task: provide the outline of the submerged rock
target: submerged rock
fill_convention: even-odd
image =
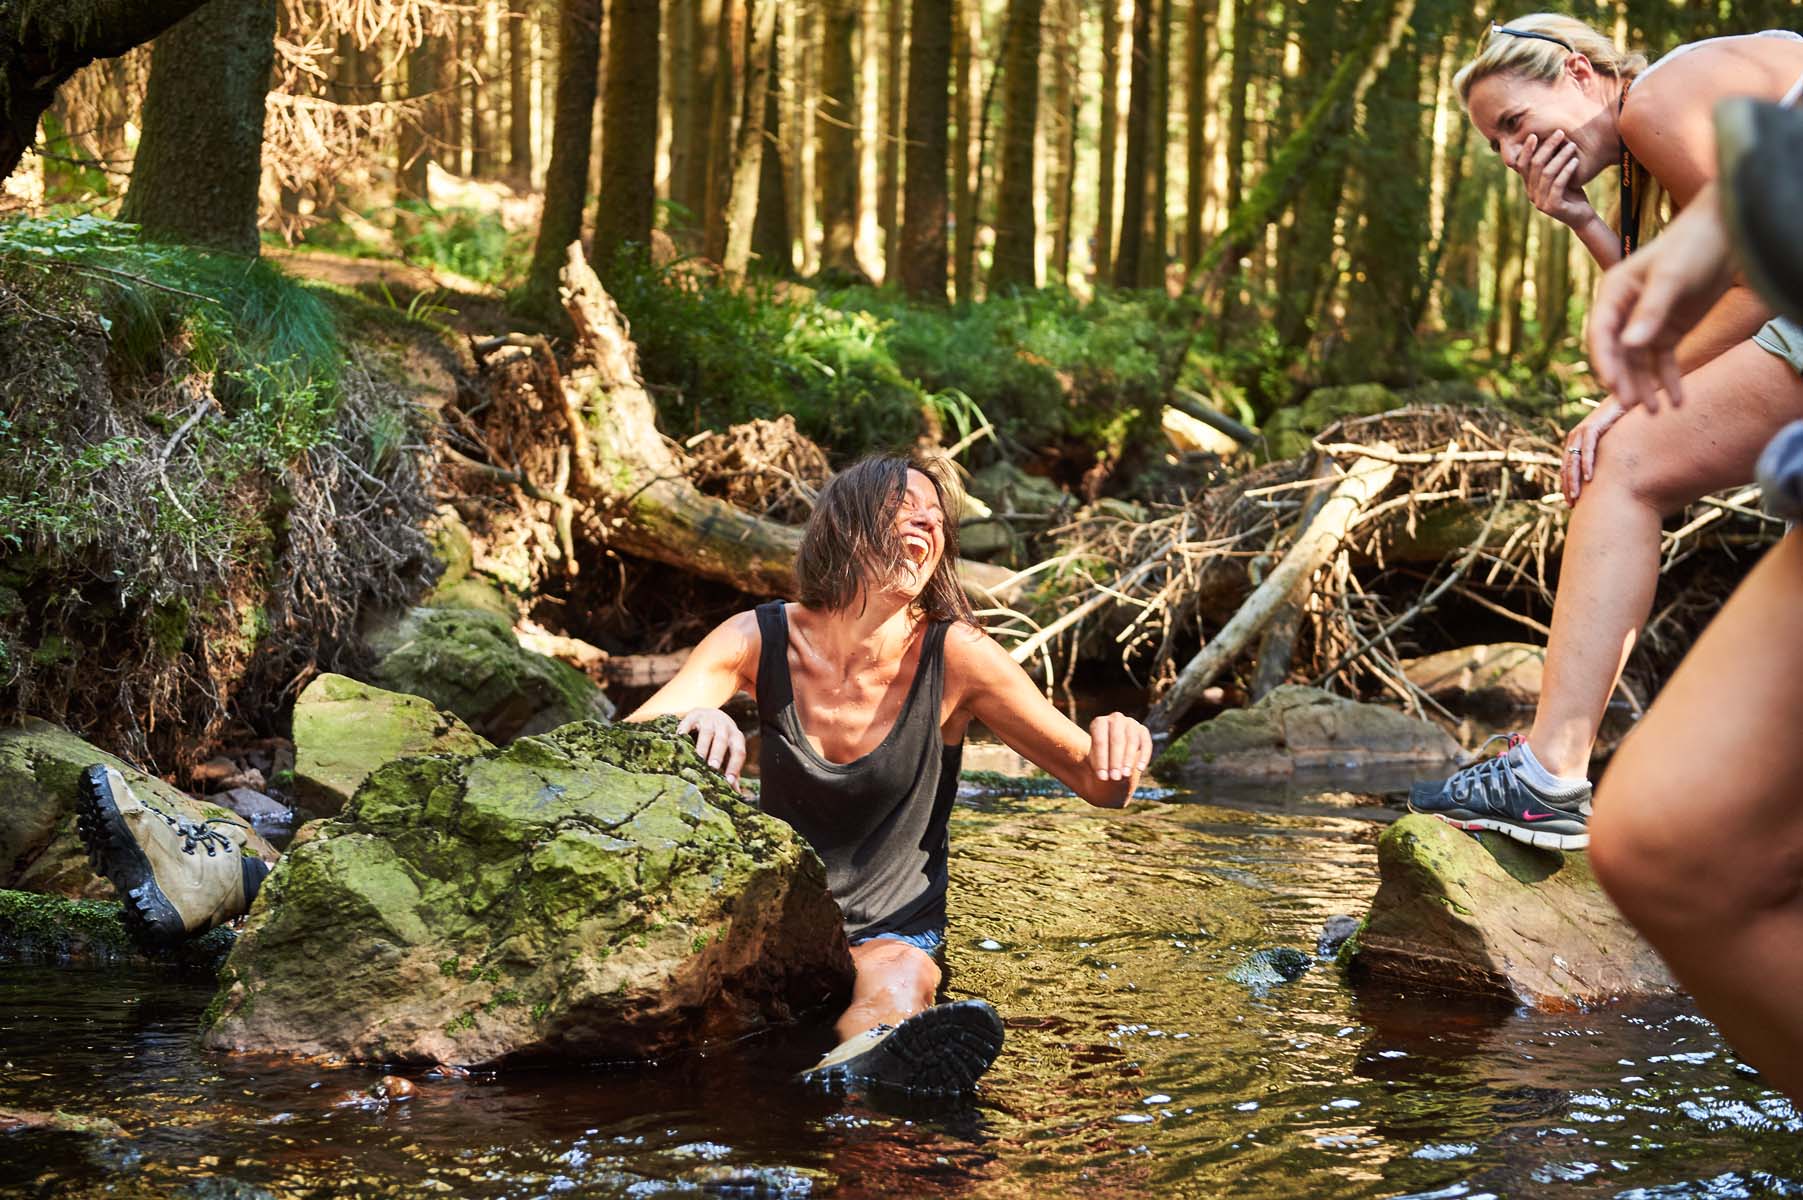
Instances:
[[[1540,696],[1546,647],[1516,642],[1461,647],[1400,663],[1407,679],[1439,702],[1486,710],[1509,710],[1535,707]]]
[[[375,770],[338,818],[315,824],[266,881],[223,975],[204,1039],[213,1048],[419,1065],[494,1065],[519,1061],[650,1058],[750,1031],[845,994],[852,974],[849,953],[820,860],[790,828],[745,804],[672,727],[608,727],[586,721],[472,756],[403,759]]]
[[[1225,779],[1283,778],[1301,772],[1416,764],[1427,766],[1455,762],[1461,754],[1457,743],[1437,726],[1384,707],[1345,699],[1313,687],[1281,686],[1250,708],[1227,711],[1193,728],[1174,741],[1153,763],[1153,774],[1167,782],[1194,785]]]
[[[0,1134],[32,1130],[37,1130],[113,1138],[130,1138],[130,1134],[115,1122],[107,1118],[56,1110],[52,1111],[35,1111],[0,1107]]]
[[[420,696],[389,691],[328,672],[317,677],[299,694],[292,719],[296,752],[294,795],[296,807],[313,816],[334,816],[373,770],[398,758],[429,754],[470,754],[493,748],[492,744],[451,713],[444,712]]]
[[[1286,947],[1269,947],[1254,952],[1228,973],[1230,979],[1259,991],[1298,980],[1314,963],[1307,953]]]
[[[188,939],[168,954],[146,955],[130,938],[121,917],[121,905],[115,901],[83,900],[18,891],[0,890],[0,962],[45,962],[93,965],[146,965],[173,966],[210,973],[217,971],[237,936],[228,928],[217,928],[200,937]]]
[[[368,641],[378,658],[371,680],[389,690],[420,696],[464,719],[473,730],[498,744],[516,737],[546,731],[574,721],[611,718],[614,709],[595,682],[569,665],[521,647],[507,617],[474,608],[415,607],[373,631]]]
[[[1343,953],[1353,979],[1374,978],[1555,1008],[1629,995],[1675,991],[1675,986],[1663,963],[1617,911],[1595,880],[1586,855],[1535,849],[1488,832],[1473,836],[1426,815],[1409,815],[1393,824],[1378,841],[1381,883],[1368,918]]]
[[[112,898],[113,887],[92,870],[74,824],[78,776],[87,766],[101,762],[120,771],[132,788],[142,795],[153,795],[175,810],[196,820],[222,818],[244,827],[248,850],[270,860],[276,853],[242,818],[219,804],[195,800],[159,779],[152,777],[58,726],[29,717],[22,724],[0,729],[0,887],[74,897]]]
[[[1347,915],[1335,915],[1327,920],[1317,940],[1316,951],[1318,956],[1327,957],[1335,954],[1356,932],[1360,924],[1357,918]]]

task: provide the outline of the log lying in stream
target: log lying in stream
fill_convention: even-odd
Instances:
[[[627,320],[584,258],[578,243],[571,243],[561,275],[560,296],[577,332],[583,364],[562,379],[578,481],[601,507],[608,544],[628,553],[669,564],[754,594],[792,596],[797,594],[793,565],[801,529],[756,517],[725,501],[701,493],[686,476],[677,455],[656,429],[654,404],[642,382]],[[1018,589],[1011,571],[988,564],[960,560],[959,576],[982,603],[1007,603]]]

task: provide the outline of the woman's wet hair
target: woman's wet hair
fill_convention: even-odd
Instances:
[[[896,519],[906,493],[909,470],[919,471],[932,482],[943,514],[943,556],[914,604],[928,619],[975,621],[974,613],[956,576],[958,518],[963,505],[963,493],[950,459],[880,455],[865,458],[833,476],[818,493],[797,554],[795,567],[802,605],[834,612],[865,604],[867,586],[897,577],[908,565]]]

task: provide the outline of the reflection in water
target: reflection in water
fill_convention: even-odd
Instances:
[[[1229,977],[1251,952],[1274,945],[1309,950],[1328,916],[1362,911],[1375,887],[1375,811],[1344,800],[1314,803],[1299,817],[1266,799],[1233,806],[1157,801],[1106,814],[1057,797],[990,797],[962,802],[954,821],[950,992],[991,998],[1008,1019],[1008,1046],[976,1101],[959,1106],[807,1093],[787,1081],[831,1039],[823,1025],[785,1030],[652,1067],[523,1072],[499,1078],[422,1079],[413,1101],[386,1105],[367,1095],[380,1069],[328,1069],[200,1054],[192,1041],[209,988],[159,974],[9,966],[0,978],[0,1106],[109,1116],[135,1135],[126,1141],[40,1131],[0,1136],[0,1192],[9,1195],[444,1195],[469,1196],[616,1195],[1085,1197],[1174,1196],[1791,1195],[1803,1191],[1798,1118],[1681,1002],[1543,1015],[1410,994],[1350,993],[1326,962],[1291,983],[1252,989]]]

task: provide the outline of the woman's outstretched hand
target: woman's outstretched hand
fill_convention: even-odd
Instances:
[[[741,770],[746,756],[746,743],[743,735],[731,718],[718,708],[695,708],[686,713],[679,721],[678,732],[683,734],[694,733],[697,753],[714,769],[721,771],[730,785],[738,789]]]
[[[1612,398],[1599,405],[1570,431],[1566,437],[1561,476],[1563,491],[1568,504],[1576,504],[1581,494],[1582,486],[1593,477],[1597,445],[1604,433],[1624,415],[1625,409],[1621,403]]]
[[[1098,778],[1108,782],[1127,780],[1129,794],[1143,771],[1148,767],[1152,753],[1152,739],[1149,730],[1142,723],[1119,712],[1098,717],[1091,722],[1089,730],[1091,742],[1089,763]]]
[[[1515,168],[1524,180],[1531,203],[1541,212],[1575,229],[1596,218],[1596,214],[1576,176],[1579,160],[1577,146],[1560,131],[1554,131],[1543,143],[1534,135],[1529,135],[1517,157]]]

